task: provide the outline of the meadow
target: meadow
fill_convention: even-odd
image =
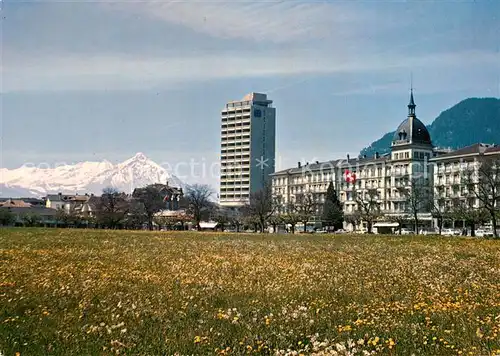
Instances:
[[[263,354],[278,355],[500,355],[500,241],[475,239],[416,236],[223,234],[218,233],[105,231],[59,229],[0,229],[0,355],[87,355],[110,354],[159,355]]]

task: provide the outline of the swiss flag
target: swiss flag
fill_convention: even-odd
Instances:
[[[350,170],[345,170],[344,176],[347,183],[354,183],[356,180],[356,174],[349,171]]]

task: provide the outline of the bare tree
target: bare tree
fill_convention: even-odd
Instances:
[[[272,192],[270,186],[266,185],[263,189],[257,191],[250,194],[250,202],[244,209],[247,216],[253,217],[259,222],[259,226],[260,232],[264,232],[268,219],[273,215],[276,210],[278,206],[278,202],[279,198],[273,197]]]
[[[273,231],[274,233],[278,233],[278,226],[283,223],[283,218],[281,215],[275,214],[269,218],[269,224],[273,227]]]
[[[96,214],[99,224],[113,229],[122,224],[129,209],[129,203],[126,194],[119,192],[113,188],[104,188],[102,195],[98,199],[96,203]]]
[[[487,221],[488,213],[484,208],[474,206],[473,199],[453,199],[453,207],[451,211],[451,216],[455,219],[464,221],[465,225],[469,227],[471,232],[471,236],[475,236],[476,226],[483,223]]]
[[[355,212],[347,213],[344,216],[344,221],[349,224],[350,224],[355,228],[360,222],[362,220],[360,215],[358,211],[353,211]]]
[[[230,217],[231,223],[235,226],[236,230],[236,232],[240,232],[241,227],[244,223],[244,217],[241,211],[242,210],[237,209],[232,213]]]
[[[318,202],[315,195],[309,191],[307,192],[299,193],[295,195],[295,201],[294,205],[295,211],[301,218],[301,222],[304,224],[303,231],[306,232],[307,230],[307,224],[312,217],[314,217],[318,207]]]
[[[295,228],[297,224],[297,223],[301,222],[302,218],[300,215],[292,210],[290,210],[290,211],[282,215],[282,219],[285,224],[290,225],[290,233],[295,233]]]
[[[477,198],[481,206],[489,215],[492,225],[494,237],[498,237],[497,224],[498,226],[498,217],[500,210],[500,159],[485,159],[480,162],[480,165],[476,173],[473,169],[465,171],[463,177],[463,181],[467,188],[468,195]]]
[[[436,219],[438,230],[439,235],[441,235],[444,221],[445,219],[449,218],[450,214],[450,210],[445,207],[445,202],[444,198],[440,198],[432,201],[431,206],[431,213],[432,217]]]
[[[218,209],[214,207],[214,219],[218,224],[218,225],[223,233],[224,232],[227,225],[228,226],[231,222],[231,216],[230,212],[225,210],[225,209],[219,207]]]
[[[208,215],[210,211],[213,207],[213,203],[210,200],[213,194],[212,188],[208,185],[195,184],[188,187],[185,196],[188,206],[188,212],[192,215],[197,229],[201,231],[200,222],[202,221],[204,213]]]
[[[412,178],[409,183],[409,186],[398,188],[399,192],[405,197],[405,208],[406,212],[410,215],[414,222],[415,233],[418,234],[419,232],[419,214],[421,213],[430,211],[430,207],[432,196],[430,191],[430,187],[426,183],[426,179],[422,178]]]
[[[372,232],[374,222],[382,215],[380,209],[380,204],[378,201],[378,193],[376,189],[370,189],[363,194],[356,194],[357,211],[359,218],[367,223],[367,233],[371,234]]]

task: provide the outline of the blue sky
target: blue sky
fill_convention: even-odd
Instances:
[[[49,163],[107,159],[116,163],[140,151],[156,161],[173,165],[191,160],[209,163],[218,159],[220,112],[226,101],[239,99],[250,91],[267,92],[277,108],[277,135],[278,169],[294,164],[299,160],[323,160],[353,154],[398,125],[406,117],[410,76],[412,72],[418,117],[428,124],[443,110],[468,97],[500,97],[500,2],[416,1],[399,2],[387,1],[252,1],[3,1],[2,15],[2,167],[14,168],[26,163]],[[200,180],[216,185],[215,177],[205,177]]]

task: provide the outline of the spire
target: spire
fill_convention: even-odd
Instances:
[[[416,106],[414,101],[413,92],[413,88],[411,88],[410,99],[410,101],[408,105],[409,112],[408,113],[409,116],[415,116],[415,110]]]

